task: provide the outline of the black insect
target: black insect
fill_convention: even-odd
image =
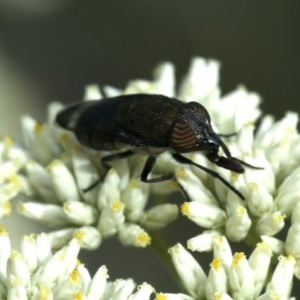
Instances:
[[[180,163],[193,165],[199,168],[218,179],[241,198],[244,199],[243,195],[228,182],[216,172],[192,161],[181,154],[190,152],[201,151],[214,164],[237,173],[244,173],[243,165],[256,168],[243,161],[231,156],[230,151],[218,135],[212,129],[208,112],[202,105],[196,102],[183,103],[179,100],[161,95],[145,94],[132,94],[92,101],[83,102],[71,105],[57,114],[56,121],[60,126],[75,133],[80,143],[95,150],[122,150],[122,152],[109,155],[102,158],[102,164],[108,169],[108,162],[128,157],[138,153],[145,153],[148,157],[140,177],[143,182],[159,182],[173,178],[173,174],[166,175],[161,177],[148,179],[149,174],[154,166],[157,156],[165,151],[169,151],[175,160]],[[221,146],[226,157],[217,155]]]

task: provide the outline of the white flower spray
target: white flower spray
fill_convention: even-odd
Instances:
[[[217,172],[245,196],[245,202],[219,181],[195,167],[179,165],[167,153],[160,156],[153,172],[155,176],[174,171],[174,180],[158,184],[145,184],[138,180],[145,158],[138,156],[113,162],[111,168],[101,183],[88,192],[83,191],[105,174],[100,160],[106,153],[91,151],[80,145],[72,134],[57,127],[54,123],[55,116],[64,106],[59,103],[52,103],[49,107],[47,123],[40,124],[28,115],[22,119],[23,132],[26,149],[18,148],[9,138],[0,138],[0,218],[10,215],[10,200],[21,192],[32,200],[19,202],[18,211],[33,220],[50,226],[55,229],[48,234],[26,236],[21,243],[21,252],[12,251],[7,231],[1,226],[0,237],[0,299],[154,299],[161,300],[174,299],[292,299],[293,283],[299,286],[300,272],[300,167],[300,136],[297,130],[298,114],[288,112],[281,121],[276,121],[269,115],[263,115],[259,107],[261,97],[242,86],[222,97],[219,85],[219,71],[220,65],[217,61],[194,58],[186,76],[177,89],[175,84],[174,67],[169,63],[161,64],[155,71],[153,81],[137,80],[130,82],[124,91],[108,86],[103,88],[105,95],[100,94],[98,86],[87,86],[84,101],[123,94],[142,93],[155,93],[177,98],[185,102],[198,101],[208,110],[216,133],[237,133],[225,139],[233,156],[264,169],[246,168],[245,173],[238,175],[215,166],[200,153],[186,154],[190,159]],[[108,281],[108,273],[105,266],[101,266],[92,278],[87,269],[76,260],[80,248],[95,249],[112,236],[116,236],[123,245],[143,248],[152,245],[175,273],[184,293],[171,293],[157,292],[147,282],[137,287],[132,279]],[[165,246],[160,230],[176,220],[179,212],[199,227],[199,234],[188,239],[185,245],[180,244]],[[191,252],[203,252],[212,251],[213,259],[207,274]],[[181,188],[188,199],[182,198],[181,207],[168,203],[168,196]],[[233,252],[234,241],[253,248],[248,258],[243,252]],[[278,238],[283,228],[287,231],[286,237]],[[262,117],[256,130],[254,124]],[[148,201],[150,196],[158,201]]]

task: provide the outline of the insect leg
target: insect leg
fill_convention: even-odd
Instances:
[[[170,174],[155,178],[148,179],[147,177],[153,168],[155,164],[156,160],[156,157],[154,156],[149,156],[144,166],[141,176],[141,181],[148,183],[153,183],[160,182],[171,179],[173,178],[173,174]]]
[[[237,132],[232,132],[234,133],[224,133],[226,134],[218,133],[219,138],[220,137],[225,137],[226,138],[231,137],[237,135]]]
[[[93,183],[88,187],[83,190],[83,192],[87,192],[91,190],[99,184],[105,177],[107,173],[111,167],[109,166],[108,162],[117,160],[127,158],[135,154],[133,151],[129,150],[124,152],[108,155],[102,158],[101,161],[102,166],[105,168],[105,172],[103,176],[101,176],[98,180]]]
[[[106,163],[108,162],[115,161],[120,159],[124,159],[129,157],[135,154],[137,154],[131,150],[127,150],[127,151],[119,153],[111,154],[106,156],[101,159],[102,166],[109,169],[111,167]]]
[[[203,166],[198,164],[187,158],[178,153],[173,153],[172,155],[175,160],[180,163],[185,164],[189,164],[195,166],[204,171],[210,175],[218,179],[226,186],[232,191],[239,197],[244,200],[245,199],[244,196],[227,181],[216,172]]]

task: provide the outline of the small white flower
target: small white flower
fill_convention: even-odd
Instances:
[[[215,230],[207,230],[203,232],[203,233],[192,238],[187,241],[187,248],[192,251],[197,251],[202,252],[211,251],[213,250],[213,246],[214,238],[222,235],[223,234],[219,231]]]
[[[124,225],[119,231],[119,238],[122,243],[127,246],[134,246],[138,247],[143,248],[151,244],[151,238],[147,232],[145,231],[139,226],[135,224],[124,224]]]
[[[253,271],[254,275],[254,297],[255,297],[259,296],[265,285],[267,280],[268,272],[270,266],[271,260],[273,254],[270,245],[269,245],[265,242],[261,242],[256,245],[256,247],[249,257],[249,265]]]
[[[100,233],[105,237],[111,236],[117,233],[122,227],[125,222],[124,210],[125,208],[124,204],[120,201],[116,201],[112,203],[111,204],[111,205],[104,208],[101,212],[97,226],[97,229],[98,227]]]
[[[90,85],[85,89],[84,98],[85,101],[94,100],[98,100],[102,98],[102,94],[101,93],[98,85],[94,84],[92,85]]]
[[[273,274],[270,282],[267,287],[267,293],[271,292],[279,296],[276,297],[281,297],[284,299],[290,296],[291,291],[293,282],[292,283],[293,277],[295,264],[296,262],[294,257],[290,255],[286,257],[282,256],[279,257],[279,262]]]
[[[232,251],[229,243],[226,237],[224,236],[218,236],[214,238],[213,243],[213,252],[214,258],[217,258],[221,260],[222,264],[222,265],[226,270],[228,272],[230,267],[232,263],[233,257]]]
[[[207,277],[201,267],[197,262],[188,252],[182,245],[178,244],[169,249],[172,260],[178,275],[183,285],[190,295],[196,298],[203,298],[205,293],[205,286],[207,281]]]
[[[41,223],[55,227],[64,227],[71,224],[67,217],[62,206],[51,204],[45,204],[34,202],[20,202],[18,206],[18,210],[21,214]]]
[[[229,217],[226,223],[226,233],[229,238],[233,241],[240,241],[244,238],[245,238],[248,233],[249,230],[252,222],[251,221],[250,217],[248,215],[246,208],[243,206],[238,206],[235,213]]]
[[[245,253],[236,253],[233,258],[232,265],[229,271],[229,278],[230,284],[232,291],[233,296],[239,295],[239,299],[249,299],[253,298],[254,292],[254,274],[244,254]]]
[[[126,215],[128,219],[132,222],[136,222],[143,217],[144,212],[146,205],[148,201],[149,193],[149,185],[146,184],[137,179],[132,179],[127,186],[122,194],[122,201],[124,202],[126,211]]]
[[[287,176],[279,187],[277,197],[275,198],[275,202],[277,209],[281,211],[281,213],[287,215],[285,216],[290,217],[295,206],[299,200],[300,194],[300,188],[298,184],[297,183],[299,182],[300,178],[300,167],[298,167],[290,173],[288,177]]]
[[[63,203],[67,201],[79,201],[80,199],[75,180],[68,168],[62,162],[58,160],[54,160],[50,165],[48,165],[47,169],[52,180],[52,186],[58,199]]]
[[[187,168],[187,169],[186,169],[181,168],[177,169],[175,174],[176,178],[177,181],[182,188],[189,197],[189,199],[197,202],[214,205],[217,205],[217,202],[215,198],[211,192],[210,192],[193,172]]]
[[[271,248],[272,252],[277,255],[283,255],[285,252],[285,243],[282,241],[276,238],[267,236],[261,236],[262,241],[267,243]]]
[[[79,225],[91,225],[95,223],[97,219],[98,215],[98,213],[96,209],[91,205],[87,203],[83,203],[78,201],[68,201],[70,202],[65,202],[63,205],[64,211],[66,215],[72,223]]]
[[[261,235],[265,235],[272,236],[278,233],[284,226],[284,218],[286,217],[279,212],[274,212],[274,213],[266,215],[260,219],[258,220],[257,227],[257,232]]]
[[[217,292],[220,293],[227,292],[227,289],[228,285],[227,280],[228,280],[226,272],[222,264],[221,260],[216,258],[211,264],[211,267],[208,276],[208,278],[206,286],[206,298],[208,299],[212,299]]]
[[[286,253],[293,256],[298,259],[300,259],[300,224],[295,223],[297,224],[292,224],[288,231],[286,239],[285,247]]]
[[[157,230],[165,227],[176,219],[178,215],[178,206],[177,206],[173,204],[162,204],[153,207],[145,212],[140,222],[146,228],[153,229]]]
[[[154,288],[149,284],[145,282],[143,283],[137,287],[137,291],[130,296],[129,295],[128,300],[145,300],[150,299],[151,294],[155,292]]]
[[[223,225],[226,220],[226,215],[224,211],[217,206],[198,202],[194,201],[190,201],[192,202],[187,202],[182,205],[181,210],[182,214],[186,216],[191,220],[196,223],[196,224],[205,228],[217,228]]]

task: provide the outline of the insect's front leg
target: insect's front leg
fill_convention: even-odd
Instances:
[[[108,172],[111,167],[108,163],[112,161],[115,161],[120,159],[124,159],[129,157],[135,154],[136,153],[130,150],[129,150],[124,152],[112,154],[106,156],[101,159],[101,163],[105,170],[104,174],[96,181],[93,183],[88,187],[83,190],[83,192],[87,192],[91,190],[95,187],[101,182],[103,181],[103,180],[106,176]]]
[[[154,166],[156,161],[156,157],[154,156],[149,156],[144,166],[141,176],[141,181],[148,183],[152,183],[161,182],[167,180],[169,180],[173,178],[174,174],[169,174],[162,176],[154,178],[149,179],[147,178]]]
[[[244,200],[244,196],[236,189],[226,180],[218,173],[212,170],[201,165],[196,163],[184,156],[179,153],[173,153],[172,155],[174,159],[180,163],[185,164],[187,164],[195,166],[200,169],[204,171],[210,175],[218,179],[226,186],[231,190],[238,196],[242,199]],[[228,160],[230,159],[224,158],[222,158]]]

